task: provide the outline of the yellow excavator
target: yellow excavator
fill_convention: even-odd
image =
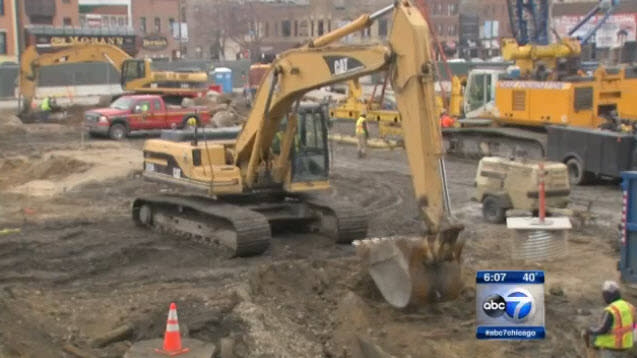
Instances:
[[[302,230],[315,230],[332,238],[338,243],[354,243],[356,250],[384,298],[395,307],[456,298],[461,289],[460,260],[463,244],[459,236],[463,227],[451,216],[446,184],[441,131],[434,103],[434,73],[429,29],[419,10],[410,1],[402,0],[373,14],[363,15],[349,24],[315,39],[303,46],[281,53],[272,64],[257,91],[251,113],[236,139],[179,141],[164,139],[148,139],[144,145],[144,175],[147,179],[183,186],[189,194],[165,194],[136,198],[132,206],[132,219],[140,225],[222,244],[235,256],[261,255],[268,247],[272,228],[279,226]],[[423,231],[409,236],[367,239],[367,219],[362,210],[351,203],[339,202],[320,195],[330,187],[326,112],[301,105],[304,94],[314,89],[381,71],[388,71],[405,131],[404,139],[415,197],[423,220]],[[370,26],[377,18],[393,12],[391,36],[387,45],[343,45],[336,43],[339,39]],[[276,138],[280,138],[278,148],[272,149]]]
[[[39,75],[39,71],[41,67],[58,65],[70,63],[93,62],[102,62],[109,63],[120,72],[122,89],[126,92],[160,94],[178,97],[189,97],[196,96],[206,90],[208,83],[208,75],[204,72],[184,72],[152,71],[150,59],[132,59],[128,54],[118,47],[106,44],[81,44],[66,47],[54,52],[39,54],[35,46],[27,47],[21,57],[20,66],[19,93],[23,98],[22,114],[28,112],[34,97]]]

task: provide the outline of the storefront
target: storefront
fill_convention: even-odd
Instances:
[[[53,51],[57,48],[79,44],[107,44],[116,46],[121,48],[131,56],[135,56],[139,50],[135,35],[132,30],[122,29],[101,29],[79,28],[63,28],[47,26],[31,26],[25,29],[26,46],[35,45],[40,53]]]

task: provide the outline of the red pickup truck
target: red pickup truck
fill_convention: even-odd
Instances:
[[[208,123],[211,115],[205,106],[199,106],[184,108],[176,106],[167,106],[162,97],[158,95],[127,95],[117,99],[107,108],[93,109],[85,112],[84,117],[90,136],[107,136],[113,139],[118,140],[125,138],[131,131],[165,129],[185,127],[187,122],[190,118],[195,118],[201,126]]]

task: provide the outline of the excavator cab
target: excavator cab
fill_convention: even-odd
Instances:
[[[324,181],[328,179],[329,169],[329,161],[327,135],[327,118],[325,113],[321,107],[313,106],[304,107],[300,108],[298,114],[297,136],[295,145],[292,148],[292,182],[303,182]]]
[[[130,59],[123,62],[122,68],[121,83],[122,88],[126,88],[127,83],[137,79],[144,78],[146,74],[145,61],[140,59]]]

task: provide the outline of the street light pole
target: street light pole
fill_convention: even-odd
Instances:
[[[179,34],[179,59],[183,58],[182,37],[182,0],[178,0],[178,22],[179,30],[178,28]]]

